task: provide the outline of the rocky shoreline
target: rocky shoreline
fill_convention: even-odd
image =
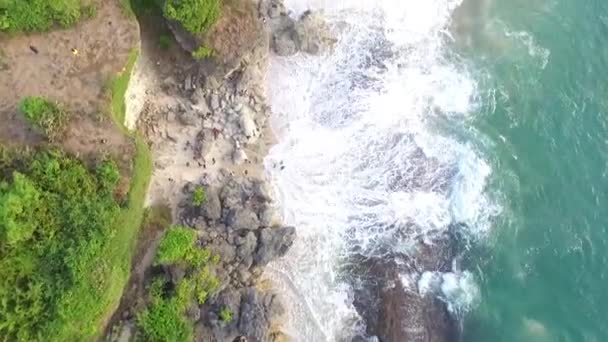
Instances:
[[[204,37],[194,37],[174,23],[167,23],[181,48],[190,52],[202,44],[210,46],[216,53],[213,59],[198,61],[179,55],[168,56],[158,55],[143,33],[141,55],[135,67],[126,97],[127,105],[126,123],[129,128],[140,130],[149,143],[156,163],[147,199],[149,206],[169,206],[175,222],[196,230],[199,246],[220,257],[212,271],[221,284],[215,295],[202,305],[188,309],[188,316],[195,324],[195,335],[197,341],[280,341],[289,339],[281,330],[281,321],[286,310],[280,296],[267,281],[261,281],[264,266],[287,252],[296,237],[296,228],[282,225],[272,205],[272,193],[265,177],[263,160],[274,139],[268,124],[270,113],[265,94],[264,79],[270,53],[285,50],[284,45],[290,45],[290,54],[302,50],[313,52],[314,40],[304,40],[307,30],[296,32],[295,21],[287,16],[280,3],[243,1],[238,5],[230,4],[215,28]],[[128,307],[121,314],[120,332],[111,336],[119,340],[129,340],[135,333],[136,312]],[[164,273],[176,285],[185,277],[182,269],[169,267],[146,273]],[[191,196],[197,186],[204,186],[206,199],[202,205],[193,205]],[[279,43],[273,33],[280,29],[281,35],[291,31],[293,40],[281,38]],[[227,323],[217,314],[223,309],[232,313],[233,319]],[[146,287],[149,279],[144,279],[133,287]],[[155,268],[150,263],[142,267]]]
[[[266,96],[265,77],[270,55],[289,56],[298,53],[320,54],[330,49],[335,41],[320,15],[306,11],[299,19],[292,19],[280,0],[231,2],[216,28],[204,36],[196,37],[181,29],[178,24],[169,22],[168,26],[182,49],[190,53],[199,45],[210,46],[216,53],[215,58],[197,61],[184,54],[158,54],[142,32],[142,50],[127,92],[127,126],[143,133],[154,155],[155,165],[147,200],[149,206],[163,205],[170,207],[174,222],[197,230],[199,247],[207,249],[220,258],[211,271],[220,281],[220,289],[207,302],[188,309],[188,317],[195,322],[196,341],[280,341],[293,340],[281,328],[288,307],[279,294],[262,275],[266,264],[285,255],[296,237],[297,227],[284,226],[273,207],[272,191],[265,176],[263,161],[274,140],[269,124],[271,112]],[[407,292],[399,277],[399,266],[392,260],[363,260],[355,273],[362,272],[366,290],[355,294],[355,306],[368,325],[367,334],[383,341],[449,341],[457,331],[443,303],[433,297]],[[412,263],[430,263],[417,271],[446,269],[452,257],[429,252],[422,243],[420,253]],[[135,334],[136,313],[129,308],[118,314],[122,321],[120,333],[111,335],[118,340],[127,341]],[[163,272],[175,286],[183,279],[184,271],[177,268],[164,268],[151,273]],[[206,200],[201,206],[192,203],[192,194],[199,185],[205,188]],[[224,321],[218,313],[226,308],[234,315],[231,321]],[[132,286],[146,287],[148,278]]]

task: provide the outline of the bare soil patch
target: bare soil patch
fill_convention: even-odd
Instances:
[[[43,33],[10,35],[0,33],[0,108],[0,143],[7,145],[35,145],[42,141],[41,137],[35,132],[28,128],[17,112],[17,107],[20,99],[26,96],[44,96],[64,104],[67,110],[73,114],[74,119],[70,124],[66,139],[62,144],[67,151],[79,155],[89,155],[93,153],[109,153],[116,156],[131,156],[133,152],[132,141],[117,128],[107,114],[107,92],[106,87],[110,79],[123,68],[132,49],[138,45],[139,36],[136,20],[128,17],[118,1],[96,1],[97,13],[95,17],[81,22],[71,29]]]

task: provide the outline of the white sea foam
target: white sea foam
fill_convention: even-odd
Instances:
[[[291,313],[287,331],[299,341],[343,340],[365,328],[354,308],[349,274],[344,272],[343,265],[353,252],[366,256],[376,255],[381,247],[407,253],[415,240],[443,232],[456,222],[470,235],[482,235],[489,229],[492,217],[499,209],[488,199],[484,189],[492,170],[471,145],[461,142],[434,128],[434,123],[467,119],[475,107],[476,84],[461,66],[452,61],[445,46],[446,33],[451,14],[461,1],[432,0],[422,1],[385,0],[377,1],[347,0],[339,1],[291,0],[286,3],[296,14],[309,9],[322,9],[339,35],[339,41],[330,55],[319,57],[301,55],[287,58],[273,57],[268,82],[273,109],[272,124],[278,139],[266,160],[266,166],[274,185],[278,207],[286,223],[298,228],[298,238],[287,256],[269,266],[268,273],[289,298]],[[476,293],[473,277],[468,271],[442,274],[402,275],[409,288],[417,281],[420,292],[435,289],[433,293],[446,301],[453,312],[463,312],[473,304]],[[276,167],[282,162],[285,168]]]

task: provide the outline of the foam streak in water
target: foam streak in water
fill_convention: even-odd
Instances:
[[[298,239],[287,257],[269,267],[269,275],[288,294],[292,309],[289,332],[301,341],[342,340],[363,331],[365,327],[353,305],[351,276],[343,270],[351,255],[376,256],[389,250],[408,253],[416,239],[431,237],[447,230],[452,223],[459,223],[471,233],[481,234],[489,228],[490,218],[496,211],[484,194],[485,180],[492,171],[469,145],[463,144],[434,129],[432,124],[438,120],[462,120],[472,112],[476,85],[460,67],[451,61],[444,45],[446,27],[459,1],[434,0],[430,1],[315,1],[294,0],[287,3],[296,13],[312,8],[324,10],[340,39],[330,55],[321,57],[301,56],[273,59],[268,83],[274,112],[272,122],[278,141],[265,162],[274,183],[278,205],[285,222],[298,227]],[[473,278],[465,273],[461,278],[449,273],[443,276],[442,288],[447,301],[470,300],[467,291]],[[273,167],[282,162],[285,170]]]

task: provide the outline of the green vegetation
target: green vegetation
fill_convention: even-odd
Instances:
[[[135,13],[133,9],[133,4],[131,3],[136,1],[128,0],[120,0],[120,3],[124,13],[125,14],[129,17],[133,18],[135,17]]]
[[[0,150],[0,173],[3,177],[0,188],[0,336],[6,340],[35,340],[56,341],[91,340],[100,332],[107,317],[118,304],[129,275],[132,253],[144,212],[144,200],[152,168],[151,152],[141,138],[134,136],[136,154],[131,168],[130,187],[127,199],[116,197],[116,188],[122,176],[112,160],[103,160],[90,170],[77,159],[57,151],[16,151]],[[58,132],[66,115],[59,105],[42,98],[25,98],[20,107],[28,121],[51,136]],[[124,117],[124,93],[136,53],[132,53],[128,67],[112,83],[111,104],[114,118]]]
[[[170,35],[165,34],[161,34],[159,38],[159,47],[164,50],[168,50],[171,46],[173,41]]]
[[[0,71],[8,70],[9,68],[9,66],[7,62],[6,61],[6,56],[4,51],[3,51],[1,47],[0,48]],[[0,24],[1,26],[1,22]]]
[[[172,342],[193,341],[193,330],[192,325],[185,316],[185,312],[189,304],[188,298],[182,294],[181,296],[177,295],[169,298],[164,298],[164,290],[165,284],[162,278],[156,278],[149,290],[151,303],[147,309],[140,313],[137,317],[137,323],[143,334],[146,341],[157,342],[163,342],[170,341]]]
[[[186,312],[193,303],[193,299],[196,299],[198,304],[203,304],[208,296],[203,301],[199,300],[201,292],[212,293],[216,291],[219,286],[219,282],[215,276],[211,275],[206,267],[193,276],[188,277],[184,279],[171,291],[166,290],[167,287],[162,278],[156,279],[152,284],[149,290],[150,303],[148,307],[137,316],[137,324],[144,336],[146,341],[156,341],[160,342],[171,341],[192,341],[192,323],[186,316]],[[213,279],[212,283],[199,283],[196,279]],[[204,289],[199,286],[206,286]],[[209,287],[210,284],[215,287]]]
[[[57,341],[75,338],[83,340],[94,335],[97,321],[104,308],[105,294],[112,285],[110,275],[113,265],[107,254],[112,238],[119,229],[115,224],[121,212],[114,191],[119,179],[116,165],[110,160],[102,161],[93,169],[88,169],[77,159],[58,151],[19,152],[3,150],[0,172],[8,177],[0,183],[0,318],[0,335],[9,340],[40,340]]]
[[[233,319],[233,312],[227,307],[222,307],[219,313],[219,316],[221,321],[226,323],[230,323]]]
[[[206,200],[206,195],[205,191],[203,187],[199,185],[198,187],[197,185],[192,195],[192,204],[195,206],[199,206],[203,205]]]
[[[19,109],[30,124],[42,132],[51,142],[59,140],[64,135],[68,116],[65,110],[57,103],[49,100],[43,97],[26,97],[20,102]]]
[[[82,0],[0,0],[0,31],[17,32],[48,31],[56,25],[66,28],[74,25],[83,16],[88,17],[96,12],[88,6],[84,6]]]
[[[133,15],[137,14],[138,15],[146,14],[147,15],[162,15],[162,0],[120,0],[125,3],[124,7],[128,9]]]
[[[199,304],[205,303],[208,298],[215,293],[220,286],[220,283],[217,277],[216,277],[210,272],[208,267],[204,267],[192,277],[195,287],[195,298]]]
[[[175,20],[181,23],[186,30],[192,33],[197,34],[206,32],[217,20],[220,14],[220,0],[166,0],[163,7],[163,14],[169,19]]]
[[[152,168],[151,154],[146,143],[138,135],[133,135],[136,151],[129,173],[129,192],[125,197],[117,188],[122,174],[112,160],[104,159],[89,167],[73,156],[54,150],[8,150],[0,147],[0,341],[86,341],[95,339],[118,304],[129,275],[135,242],[144,214],[144,201]],[[39,97],[23,99],[20,108],[26,119],[52,139],[60,134],[67,116],[61,105]],[[125,134],[129,134],[122,124],[125,109],[124,95],[138,51],[132,51],[126,68],[111,82],[109,104],[117,125]],[[5,8],[14,4],[0,1],[0,18],[6,19]],[[28,4],[34,6],[42,1],[19,1],[19,5]],[[44,4],[54,5],[62,0],[44,0]]]
[[[160,244],[157,254],[157,263],[165,266],[185,268],[187,272],[186,276],[179,284],[169,287],[162,278],[158,278],[153,281],[149,289],[150,302],[148,307],[138,315],[137,320],[138,325],[146,341],[191,341],[193,328],[191,323],[186,316],[186,312],[191,305],[205,303],[209,296],[216,292],[220,285],[219,281],[210,271],[206,264],[210,258],[210,254],[207,250],[196,247],[196,232],[190,228],[179,226],[172,226],[167,232]]]
[[[186,266],[197,267],[205,263],[210,259],[211,255],[209,251],[195,246],[196,238],[196,232],[192,229],[181,226],[174,226],[169,228],[160,244],[158,249],[155,263],[158,265],[166,265],[184,263]]]
[[[111,239],[109,243],[110,247],[106,254],[109,264],[113,266],[109,276],[112,286],[106,294],[107,301],[104,306],[101,322],[111,315],[119,303],[124,288],[130,275],[131,262],[139,230],[143,223],[145,198],[153,168],[152,156],[148,146],[139,135],[133,134],[136,150],[132,166],[130,187],[126,204],[122,209],[114,226],[121,227]],[[125,114],[125,95],[132,69],[138,57],[138,50],[133,50],[129,56],[127,64],[121,73],[117,75],[115,79],[111,81],[110,101],[111,114],[116,124],[126,134],[130,134],[123,125]],[[96,330],[100,331],[103,327],[99,325]]]
[[[120,73],[110,82],[109,87],[111,102],[111,109],[112,115],[117,124],[120,128],[124,128],[126,108],[124,97],[128,86],[132,70],[136,62],[139,55],[139,51],[135,49],[130,52],[128,59],[127,64],[121,73]]]
[[[198,59],[202,59],[207,58],[213,56],[214,52],[213,49],[209,48],[205,46],[201,46],[194,51],[192,53],[193,58]]]
[[[155,205],[145,209],[143,225],[144,229],[164,229],[169,226],[172,222],[172,217],[171,208],[165,205]]]

